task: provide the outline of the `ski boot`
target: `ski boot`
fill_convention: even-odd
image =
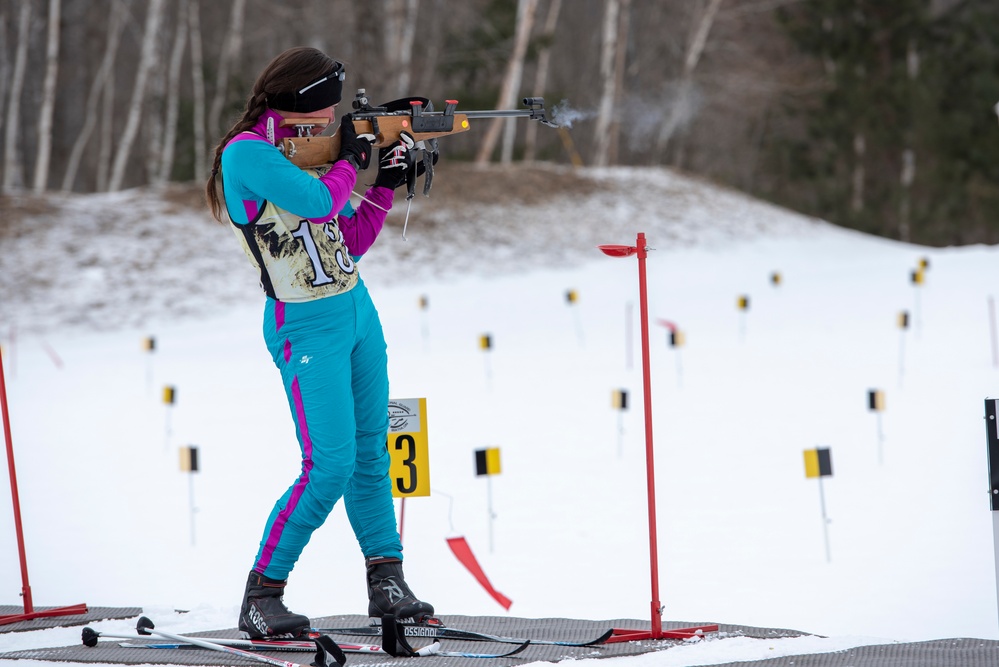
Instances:
[[[312,625],[308,617],[290,612],[283,602],[283,594],[287,581],[274,580],[252,570],[248,579],[239,617],[238,629],[252,639],[293,638],[298,637],[307,632]]]
[[[367,580],[369,599],[368,614],[374,624],[379,624],[381,618],[388,615],[394,616],[397,621],[419,623],[433,619],[434,609],[431,604],[418,600],[405,582],[402,567],[402,561],[397,558],[374,557],[366,560]]]

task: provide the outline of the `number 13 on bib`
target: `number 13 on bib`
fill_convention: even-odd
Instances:
[[[392,481],[393,497],[430,496],[430,478],[427,427],[426,398],[418,399],[391,399],[388,406],[389,425],[387,444],[390,457],[390,469],[389,474]]]

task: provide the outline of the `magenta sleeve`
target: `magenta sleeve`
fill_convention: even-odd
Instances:
[[[363,255],[369,249],[376,239],[382,228],[388,211],[392,206],[394,191],[388,188],[380,187],[372,187],[366,192],[365,197],[351,217],[341,216],[338,220],[338,225],[344,236],[344,240],[352,255],[357,256]]]
[[[327,187],[331,195],[332,203],[330,212],[323,216],[314,218],[308,218],[309,221],[318,224],[330,221],[337,215],[348,201],[357,178],[354,168],[347,162],[342,160],[334,163],[328,172],[318,179]]]

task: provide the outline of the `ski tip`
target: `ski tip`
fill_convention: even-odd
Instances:
[[[512,650],[499,657],[507,657],[515,655],[520,653],[526,649],[531,644],[531,640],[525,640],[524,642]]]
[[[153,629],[155,625],[148,617],[142,616],[137,621],[136,629],[139,635],[148,635],[150,634],[149,630]]]
[[[92,647],[96,646],[98,642],[99,633],[89,627],[84,627],[82,631],[82,642],[85,646]]]
[[[614,629],[609,629],[602,635],[596,639],[583,645],[587,646],[601,644],[607,641],[614,633]]]

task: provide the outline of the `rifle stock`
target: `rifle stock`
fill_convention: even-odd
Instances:
[[[359,89],[353,104],[355,110],[351,116],[356,134],[371,134],[375,136],[374,147],[381,148],[392,144],[400,139],[402,132],[408,132],[417,142],[464,132],[470,129],[469,118],[527,117],[555,127],[546,117],[543,97],[524,98],[523,103],[527,109],[455,112],[457,101],[448,99],[444,111],[437,112],[423,109],[421,98],[412,98],[410,111],[390,111],[385,107],[373,107],[368,104],[364,89]],[[341,139],[339,130],[334,135],[328,136],[303,136],[284,139],[281,148],[285,156],[299,167],[312,167],[334,162],[339,156]],[[315,123],[314,119],[302,119],[288,118],[282,124],[309,128]]]
[[[470,125],[465,114],[459,113],[453,116],[454,120],[453,127],[448,130],[413,131],[410,116],[381,116],[375,120],[355,119],[353,123],[356,134],[373,134],[376,138],[373,144],[375,148],[388,146],[399,140],[403,131],[407,132],[417,141],[435,138],[464,132],[470,129]],[[335,134],[328,136],[306,136],[283,139],[282,151],[289,160],[299,167],[312,167],[334,162],[339,158],[341,139],[339,129]],[[289,118],[283,124],[294,125],[310,121]]]

